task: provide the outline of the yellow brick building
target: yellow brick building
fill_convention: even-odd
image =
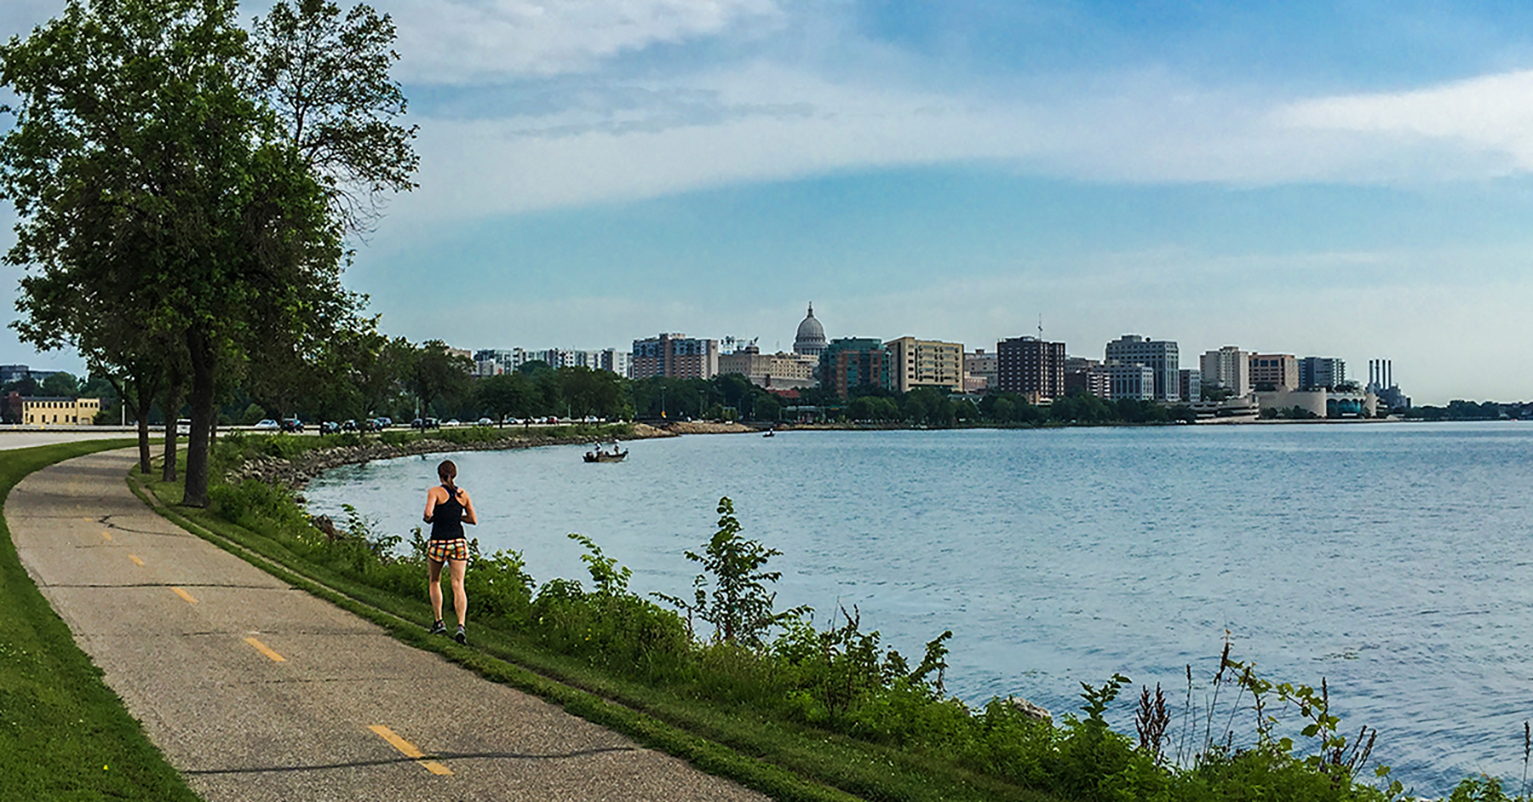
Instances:
[[[22,420],[24,424],[45,425],[93,425],[96,414],[101,410],[100,398],[34,397],[23,397],[22,402]]]

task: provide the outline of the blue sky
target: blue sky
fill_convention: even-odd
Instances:
[[[400,24],[400,75],[420,129],[421,189],[396,200],[348,274],[349,286],[370,294],[388,332],[469,347],[620,347],[663,330],[710,337],[760,337],[763,347],[787,346],[809,300],[831,335],[959,339],[972,349],[1043,327],[1073,354],[1100,357],[1105,341],[1130,332],[1180,341],[1183,360],[1228,343],[1252,350],[1341,357],[1364,377],[1368,358],[1393,358],[1397,381],[1421,404],[1457,398],[1533,400],[1533,270],[1533,5],[1444,3],[884,2],[769,0],[395,0],[377,3]],[[0,30],[22,32],[56,12],[60,2],[23,0],[0,8]],[[0,362],[80,369],[71,355],[40,355],[0,333]],[[0,302],[10,307],[19,270],[0,267]]]

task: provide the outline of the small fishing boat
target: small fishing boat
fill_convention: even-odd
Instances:
[[[587,452],[583,455],[584,463],[602,463],[621,462],[627,457],[628,451],[619,449],[617,444],[613,443],[610,451],[604,451],[600,444],[594,445],[592,450]]]

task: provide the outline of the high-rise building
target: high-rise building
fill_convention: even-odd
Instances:
[[[1141,365],[1151,368],[1154,374],[1153,385],[1153,399],[1161,401],[1179,401],[1178,386],[1179,357],[1178,344],[1173,341],[1155,341],[1136,335],[1123,335],[1120,339],[1107,343],[1105,350],[1105,358],[1109,365],[1115,362],[1127,365]]]
[[[1179,391],[1181,400],[1188,403],[1196,403],[1201,401],[1202,374],[1200,370],[1195,368],[1189,368],[1179,370]]]
[[[600,360],[600,368],[625,377],[631,377],[632,356],[631,352],[626,352],[613,348],[602,350]]]
[[[1295,390],[1299,388],[1298,362],[1293,354],[1262,354],[1254,353],[1249,356],[1250,378],[1253,388],[1265,391]]]
[[[821,354],[819,370],[822,387],[831,388],[841,397],[846,397],[851,389],[862,386],[871,386],[890,390],[894,388],[892,359],[889,352],[880,340],[869,338],[839,338],[829,342]]]
[[[903,393],[921,387],[935,387],[957,392],[963,392],[963,345],[959,343],[921,340],[907,336],[884,343],[890,355],[894,389]]]
[[[719,349],[717,340],[689,338],[682,334],[669,334],[663,333],[654,338],[633,341],[631,375],[635,380],[659,376],[670,378],[710,378],[718,374]]]
[[[1154,369],[1146,365],[1112,362],[1100,369],[1107,377],[1109,387],[1108,400],[1116,400],[1126,398],[1137,400],[1155,400],[1155,386],[1156,373]]]
[[[827,346],[827,342],[823,325],[815,318],[811,302],[808,308],[808,313],[805,319],[799,324],[793,349],[794,353],[818,357],[823,353]]]
[[[1241,350],[1235,346],[1225,346],[1215,351],[1207,351],[1200,358],[1201,377],[1203,382],[1229,391],[1232,396],[1241,397],[1248,395],[1251,390],[1250,369],[1250,353]]]
[[[993,352],[987,354],[983,348],[964,354],[964,388],[966,392],[981,392],[998,386],[998,371],[997,354]]]
[[[541,361],[554,368],[569,367],[583,367],[595,370],[607,370],[627,377],[631,353],[610,349],[599,351],[588,351],[558,348],[538,350],[514,349],[481,349],[473,353],[472,358],[475,364],[475,375],[485,377],[513,371],[530,362]]]
[[[1103,399],[1109,399],[1111,395],[1111,382],[1100,361],[1082,357],[1066,357],[1064,364],[1064,382],[1066,394],[1079,393],[1088,393]]]
[[[1299,387],[1305,389],[1323,388],[1332,389],[1346,382],[1345,363],[1340,358],[1312,357],[1301,358],[1298,363]]]
[[[1001,391],[1022,394],[1034,400],[1051,399],[1065,395],[1065,343],[1044,341],[1036,337],[1024,336],[1003,340],[997,343],[998,386]]]

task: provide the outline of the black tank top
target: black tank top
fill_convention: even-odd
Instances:
[[[434,505],[430,540],[453,540],[465,538],[462,522],[464,506],[457,500],[457,488],[448,488],[444,483],[443,488],[448,491],[448,500]]]

